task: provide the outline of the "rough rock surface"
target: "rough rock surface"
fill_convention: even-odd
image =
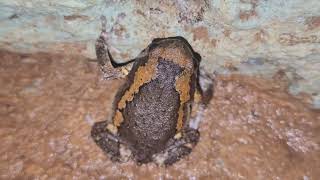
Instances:
[[[112,163],[109,159],[93,141],[90,135],[91,126],[94,122],[104,120],[109,117],[111,112],[112,100],[120,84],[118,80],[108,81],[102,80],[96,64],[78,56],[65,56],[40,53],[32,55],[0,51],[0,140],[1,144],[0,153],[0,179],[254,179],[296,179],[311,180],[320,178],[320,111],[310,108],[303,95],[298,99],[286,93],[287,83],[275,79],[271,81],[264,79],[241,75],[217,76],[214,97],[203,117],[199,130],[201,134],[199,143],[188,157],[167,168],[159,167],[153,164],[138,166],[132,161],[123,164]],[[279,72],[274,78],[282,77],[283,73]]]
[[[193,0],[186,1],[182,0],[169,1],[123,0],[54,0],[50,1],[40,0],[29,1],[19,0],[4,1],[0,0],[0,48],[23,52],[31,52],[42,51],[58,53],[67,53],[80,54],[94,59],[94,40],[98,35],[101,28],[99,19],[101,15],[106,15],[108,23],[109,42],[116,57],[124,59],[135,57],[153,38],[180,35],[188,39],[195,49],[202,55],[207,68],[222,73],[235,73],[261,75],[265,77],[270,77],[277,72],[281,71],[289,86],[289,90],[292,94],[307,93],[316,108],[320,108],[320,14],[320,0],[232,0],[228,1],[218,0],[205,0],[201,1]]]

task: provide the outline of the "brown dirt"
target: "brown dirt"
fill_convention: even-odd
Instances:
[[[112,163],[93,142],[90,136],[91,125],[95,122],[105,120],[111,113],[112,100],[120,84],[119,80],[108,81],[102,80],[96,64],[79,57],[71,56],[40,54],[27,55],[0,51],[0,139],[1,143],[0,154],[0,179],[46,179],[50,178],[63,179],[130,179],[279,179],[317,179],[320,175],[320,111],[310,109],[308,104],[303,103],[288,94],[277,84],[268,80],[237,75],[227,77],[217,76],[214,98],[205,113],[200,128],[201,136],[200,141],[189,157],[182,160],[169,168],[158,167],[153,164],[138,166],[133,162],[118,164]]]

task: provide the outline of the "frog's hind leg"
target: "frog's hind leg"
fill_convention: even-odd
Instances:
[[[183,137],[175,137],[170,140],[169,141],[166,146],[166,149],[162,152],[158,154],[157,154],[153,157],[155,161],[158,165],[162,165],[169,166],[183,158],[191,153],[192,149],[197,143],[199,140],[200,135],[198,130],[190,128],[189,129],[183,131]]]
[[[205,110],[213,96],[214,86],[214,80],[215,76],[213,72],[211,74],[207,72],[203,69],[201,69],[199,74],[199,78],[198,82],[199,82],[196,87],[196,91],[194,95],[194,102],[192,107],[191,116],[189,121],[189,125],[191,128],[198,129],[199,124],[202,119],[202,116]]]
[[[101,121],[103,122],[98,122],[94,124],[91,131],[91,135],[97,145],[105,152],[110,156],[112,161],[120,161],[120,145],[119,138],[115,135],[108,131],[110,130],[106,129],[107,123],[106,121]]]
[[[109,50],[107,40],[108,33],[106,31],[106,18],[105,16],[101,16],[102,26],[102,30],[100,35],[96,41],[95,46],[97,60],[104,75],[104,79],[112,79],[124,77],[126,76],[132,67],[132,65],[135,60],[135,59],[127,61],[128,62],[122,63],[117,63],[113,58]]]
[[[200,68],[198,85],[197,86],[197,90],[200,95],[201,98],[197,100],[194,101],[197,103],[203,104],[206,107],[209,103],[213,96],[214,90],[214,85],[215,81],[214,81],[216,74],[215,76],[215,72],[211,73],[207,72],[204,68]]]

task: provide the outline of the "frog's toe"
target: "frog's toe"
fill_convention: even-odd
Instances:
[[[215,77],[215,73],[209,73],[203,68],[200,70],[199,83],[201,95],[201,103],[205,105],[208,105],[213,96],[214,92]]]
[[[184,145],[177,147],[168,151],[167,156],[163,163],[166,166],[172,165],[174,163],[178,161],[182,158],[190,154],[192,150],[191,148]]]
[[[197,143],[199,140],[200,134],[198,130],[190,128],[189,128],[183,133],[183,137],[182,137],[178,139],[173,139],[169,142],[165,151],[154,156],[153,158],[156,163],[161,166],[162,165],[169,166],[190,154],[193,148]]]
[[[162,166],[169,166],[173,164],[181,159],[186,156],[190,154],[192,150],[192,147],[188,146],[189,144],[187,145],[183,145],[176,147],[173,148],[166,151],[162,153],[157,154],[153,156],[153,160],[157,165]]]
[[[91,135],[97,145],[106,153],[112,157],[109,158],[113,161],[120,161],[120,144],[118,140],[118,137],[114,135],[111,133],[106,129],[107,123],[108,122],[104,121],[102,122],[98,122],[94,124],[91,131]]]

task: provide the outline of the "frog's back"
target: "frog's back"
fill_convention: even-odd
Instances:
[[[139,93],[135,94],[133,100],[127,103],[122,113],[124,121],[119,130],[121,135],[135,146],[135,149],[158,149],[164,146],[168,139],[174,136],[176,132],[177,121],[178,117],[178,111],[180,103],[179,94],[175,88],[175,79],[182,71],[181,67],[173,63],[174,62],[159,59],[157,67],[157,72],[151,81],[142,85],[139,89]]]
[[[193,50],[189,48],[187,44],[179,39],[167,39],[164,41],[153,42],[149,47],[148,52],[148,56],[140,59],[134,63],[133,67],[128,76],[128,80],[123,89],[117,95],[122,98],[116,101],[116,112],[114,118],[114,124],[122,123],[119,127],[119,134],[133,149],[142,153],[151,155],[160,151],[164,148],[168,140],[174,136],[179,128],[181,129],[182,123],[186,117],[180,117],[179,111],[185,112],[185,108],[180,108],[183,104],[190,99],[186,99],[182,104],[181,99],[185,98],[180,96],[190,97],[194,90],[195,85],[189,83],[195,81],[195,71],[194,67],[199,64],[194,64]],[[183,96],[180,91],[187,91]],[[180,89],[185,87],[189,89]]]

